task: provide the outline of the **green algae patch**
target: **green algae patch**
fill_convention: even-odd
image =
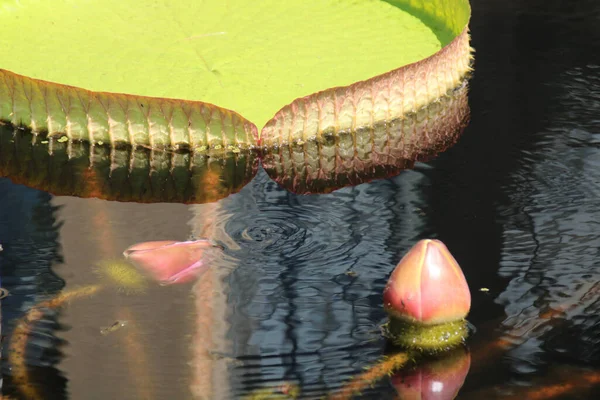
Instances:
[[[96,273],[107,285],[116,287],[121,292],[129,294],[138,294],[144,292],[148,285],[147,279],[137,271],[133,265],[123,260],[116,259],[114,260],[104,260],[98,263],[95,270]]]
[[[198,100],[236,111],[260,127],[279,109],[296,98],[335,86],[344,86],[431,56],[444,45],[425,22],[411,13],[380,0],[345,1],[321,0],[203,1],[199,2],[138,0],[134,1],[110,0],[21,0],[3,2],[0,12],[1,26],[0,45],[8,57],[3,57],[0,67],[30,77],[92,90],[189,100]]]
[[[409,350],[414,350],[426,353],[436,353],[446,351],[464,343],[467,337],[469,332],[466,320],[462,320],[434,325],[425,325],[406,322],[392,317],[390,321],[383,326],[384,335],[391,340],[394,345],[402,347]]]

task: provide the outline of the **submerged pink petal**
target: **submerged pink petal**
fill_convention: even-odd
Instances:
[[[144,242],[136,244],[128,248],[123,254],[127,256],[130,252],[142,250],[150,250],[157,249],[157,248],[169,245],[178,243],[180,242],[174,241],[150,241],[148,242]]]
[[[124,256],[139,268],[145,271],[154,279],[164,284],[179,283],[191,281],[199,275],[204,270],[209,267],[217,247],[209,241],[205,239],[201,240],[181,242],[171,241],[160,241],[146,242],[133,245],[123,252]]]

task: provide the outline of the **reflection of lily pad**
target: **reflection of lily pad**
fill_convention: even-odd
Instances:
[[[7,176],[13,181],[58,195],[99,198],[118,201],[153,202],[204,203],[216,201],[240,190],[255,176],[257,168],[257,155],[247,150],[237,153],[212,150],[208,152],[171,152],[128,147],[92,146],[84,142],[72,142],[60,143],[51,139],[51,143],[45,144],[29,132],[14,129],[8,126],[0,126],[0,176]]]
[[[458,84],[469,69],[470,52],[466,28],[470,11],[467,0],[291,0],[172,2],[103,0],[76,2],[69,0],[0,0],[0,40],[5,56],[0,65],[0,104],[0,119],[31,128],[35,132],[66,133],[70,138],[114,144],[120,142],[154,147],[173,146],[201,149],[222,146],[243,149],[254,144],[259,130],[240,114],[264,128],[270,144],[287,133],[290,137],[310,139],[320,134],[359,129],[376,121],[397,119],[408,112],[414,112]],[[131,94],[121,95],[93,92],[31,79],[8,72],[96,91]],[[165,97],[214,103],[234,112],[203,103],[151,98],[141,96]],[[335,91],[327,88],[352,85]],[[408,68],[396,68],[419,61]]]

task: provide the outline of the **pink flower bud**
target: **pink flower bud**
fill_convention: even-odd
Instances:
[[[440,324],[464,319],[470,310],[471,300],[470,292],[462,271],[458,264],[447,248],[440,240],[420,240],[401,260],[391,275],[384,292],[383,298],[385,310],[393,317],[410,322],[426,325]]]
[[[193,280],[208,268],[216,246],[207,240],[185,241],[184,242],[168,241],[157,241],[140,243],[130,247],[123,253],[126,258],[139,268],[145,271],[154,279],[164,284],[181,283]]]

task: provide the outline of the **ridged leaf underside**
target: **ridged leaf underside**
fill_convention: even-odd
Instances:
[[[425,161],[450,147],[457,141],[469,120],[468,91],[468,84],[464,81],[459,87],[452,89],[442,97],[417,111],[395,121],[377,123],[371,127],[349,132],[340,133],[336,136],[323,136],[321,140],[293,141],[287,145],[263,148],[262,163],[269,176],[290,191],[297,193],[319,193],[328,192],[344,186],[360,184],[366,181],[397,175],[402,170],[413,166],[415,161]]]
[[[69,140],[111,144],[114,148],[124,144],[159,149],[188,149],[199,151],[222,148],[235,152],[254,147],[257,127],[235,112],[202,102],[189,101],[89,91],[79,88],[47,82],[22,76],[5,70],[0,70],[0,119],[17,126],[26,127],[36,134],[42,134],[52,137],[65,135]]]
[[[261,146],[267,148],[283,146],[292,143],[303,143],[309,141],[327,142],[333,138],[363,130],[371,130],[371,136],[359,135],[381,147],[392,145],[390,129],[374,129],[374,125],[383,124],[389,127],[416,112],[460,85],[471,69],[471,53],[468,30],[466,29],[447,46],[433,56],[374,78],[345,87],[335,88],[298,99],[278,112],[273,119],[266,124],[261,133]],[[353,147],[361,147],[361,143],[354,143]]]

